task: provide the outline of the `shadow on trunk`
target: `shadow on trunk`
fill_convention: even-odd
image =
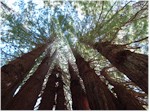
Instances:
[[[117,109],[115,104],[114,97],[112,97],[113,95],[108,89],[108,88],[99,78],[93,69],[91,69],[89,63],[85,61],[84,60],[77,52],[74,52],[74,53],[76,60],[77,65],[79,70],[79,74],[83,80],[85,87],[87,95],[88,101],[89,101],[89,105],[92,110],[113,110]]]
[[[112,63],[119,71],[123,73],[131,80],[138,85],[141,89],[147,93],[148,93],[148,57],[147,55],[135,53],[128,50],[125,50],[125,46],[121,45],[110,44],[109,42],[100,42],[102,43],[97,43],[96,42],[95,47],[98,51],[100,53]]]
[[[73,110],[90,110],[89,105],[86,94],[83,89],[81,85],[79,76],[77,74],[74,70],[71,64],[69,63],[67,64],[70,66],[68,66],[71,77],[71,83],[70,87],[71,85],[70,89],[71,88],[72,98],[72,102],[73,104],[72,103]]]
[[[111,78],[110,77],[105,70],[106,69],[102,69],[101,74],[102,75],[107,79],[105,80],[108,80],[110,84],[114,86],[113,90],[116,94],[119,102],[120,102],[121,108],[123,110],[145,110],[139,102],[131,92],[123,85],[122,84],[115,81]]]
[[[27,81],[22,87],[20,90],[9,103],[7,107],[6,108],[6,109],[11,110],[33,110],[39,94],[42,88],[42,85],[44,81],[45,77],[45,76],[47,73],[56,54],[56,53],[55,51],[51,57],[50,57],[47,55],[43,60],[37,69],[31,77]]]
[[[22,81],[32,68],[35,63],[36,58],[38,58],[43,52],[46,46],[44,45],[40,47],[28,53],[27,53],[20,57],[10,62],[6,65],[4,65],[1,69],[1,82],[2,80],[1,85],[2,83],[1,88],[1,96],[2,110],[5,109],[5,108],[8,103],[13,97],[13,95],[18,87]]]

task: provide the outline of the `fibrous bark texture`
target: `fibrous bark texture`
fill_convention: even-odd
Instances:
[[[62,74],[59,74],[59,76],[57,80],[58,82],[57,93],[56,106],[56,110],[67,110],[66,103],[65,95],[64,94],[64,90],[63,86],[64,84],[61,77]]]
[[[39,110],[52,110],[55,103],[55,99],[56,89],[55,84],[56,86],[56,76],[57,70],[56,72],[55,67],[52,71],[51,75],[49,76],[48,81],[46,85],[46,89],[45,87],[44,92],[42,95],[42,99],[39,107]]]
[[[70,85],[72,97],[72,104],[73,110],[90,110],[89,105],[86,94],[80,82],[80,79],[78,75],[74,70],[70,63],[69,64],[69,70],[71,77],[71,85]]]
[[[42,88],[42,86],[45,76],[47,73],[51,64],[52,59],[53,60],[55,53],[51,56],[52,57],[47,56],[44,58],[42,62],[34,73],[20,90],[18,93],[19,94],[16,94],[12,100],[8,105],[6,109],[13,110],[33,110],[39,94]]]
[[[141,89],[147,93],[148,93],[148,57],[147,55],[135,53],[128,50],[124,50],[124,46],[120,45],[117,45],[111,44],[107,42],[99,43],[95,44],[95,48],[105,57],[121,72],[125,74],[128,78],[138,85]]]
[[[108,88],[100,79],[96,74],[94,70],[90,68],[90,66],[88,62],[84,61],[84,60],[79,54],[75,53],[74,53],[76,58],[76,62],[79,70],[79,73],[81,77],[83,80],[85,87],[90,107],[93,110],[109,110],[109,109],[111,110],[116,109],[116,106],[112,97],[112,93],[108,90]]]
[[[51,75],[49,76],[48,81],[46,85],[46,87],[42,96],[42,98],[39,108],[39,110],[50,110],[54,109],[54,105],[56,106],[55,110],[67,110],[65,97],[64,95],[63,82],[61,78],[61,70],[59,66],[55,65],[53,70],[52,71]],[[57,98],[56,96],[57,94]]]
[[[32,68],[35,62],[35,59],[39,57],[43,52],[46,46],[44,45],[40,47],[36,49],[35,49],[32,51],[10,62],[6,65],[4,65],[1,69],[1,97],[2,109],[6,109],[5,108],[8,103],[12,98],[14,93],[18,87],[19,85],[22,81]]]
[[[135,97],[132,93],[132,92],[127,89],[124,85],[119,83],[115,81],[111,78],[110,77],[104,69],[101,71],[101,75],[103,75],[109,82],[109,83],[113,85],[114,87],[113,89],[117,96],[119,103],[120,101],[121,109],[124,110],[145,110],[140,103]]]

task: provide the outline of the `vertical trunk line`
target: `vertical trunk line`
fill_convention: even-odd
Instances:
[[[121,45],[110,44],[109,42],[100,42],[95,44],[94,49],[95,47],[98,51],[100,53],[110,61],[119,71],[123,73],[131,80],[135,83],[146,93],[148,93],[148,57],[147,55],[135,53],[128,50],[125,50],[125,46]]]
[[[56,110],[67,110],[66,101],[64,93],[64,89],[63,84],[64,86],[61,75],[63,74],[59,74],[59,76],[57,80],[59,85],[58,85],[57,89],[57,93],[56,106]]]
[[[85,61],[84,60],[79,54],[74,52],[75,58],[76,56],[76,61],[79,71],[80,75],[83,80],[87,94],[88,99],[90,107],[93,110],[102,110],[102,109],[104,110],[109,109],[111,110],[116,109],[116,106],[112,97],[112,93],[108,90],[107,86],[102,82],[96,74],[94,70],[90,68],[89,63],[88,63]],[[104,94],[102,93],[103,91],[104,93]],[[108,105],[105,105],[106,104]]]
[[[55,102],[56,86],[55,88],[56,84],[56,78],[57,80],[56,75],[57,71],[56,73],[56,69],[55,67],[52,71],[51,75],[49,76],[48,81],[46,85],[46,89],[45,87],[44,92],[42,95],[42,99],[38,110],[52,110],[55,103]]]
[[[56,52],[55,51],[51,57],[47,55],[43,60],[42,62],[34,73],[29,79],[22,87],[20,90],[9,103],[6,109],[11,110],[33,110],[39,94],[42,88],[43,83],[45,78],[45,76],[47,73],[49,69],[49,67],[50,67],[54,57],[55,57]],[[23,98],[23,102],[22,104],[22,100]]]
[[[70,63],[67,64],[70,66],[68,66],[71,77],[71,85],[70,85],[72,96],[72,103],[73,101],[72,106],[75,111],[76,110],[90,110],[89,105],[86,94],[83,89],[81,85],[80,80],[77,74],[74,70]]]
[[[104,68],[101,72],[101,76],[102,74],[109,82],[109,83],[113,85],[114,87],[113,89],[116,94],[117,94],[118,100],[120,103],[121,108],[119,109],[128,110],[145,110],[139,102],[132,93],[128,90],[127,89],[125,86],[117,82],[116,82],[112,79],[110,77],[105,70]]]
[[[35,49],[32,51],[10,62],[6,65],[5,64],[2,68],[1,66],[1,82],[2,80],[1,85],[2,83],[1,88],[1,96],[2,110],[5,109],[5,108],[8,103],[13,97],[13,95],[16,90],[19,86],[19,85],[22,81],[32,68],[34,65],[36,57],[37,58],[41,55],[46,47],[46,45],[44,45],[40,47],[36,49]]]

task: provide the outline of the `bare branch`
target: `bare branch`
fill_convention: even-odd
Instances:
[[[139,18],[140,19],[135,19],[141,11],[147,10],[147,8],[144,8],[140,10],[135,13],[135,15],[134,15],[124,23],[118,28],[117,29],[117,30],[113,36],[113,37],[110,41],[111,43],[114,39],[115,41],[115,37],[116,38],[118,33],[121,29],[122,27],[129,23],[131,23],[135,21],[136,20],[143,19],[143,17]],[[144,18],[146,17],[148,16],[144,16]]]
[[[101,17],[103,12],[104,2],[103,0],[102,3],[102,7],[101,12],[99,16],[98,21],[98,23]]]
[[[100,27],[101,28],[105,25],[109,23],[115,16],[127,6],[131,1],[128,2],[119,10],[108,20],[105,22],[101,22]]]
[[[117,0],[110,8],[109,10],[103,19],[101,23],[103,23],[104,19],[105,20],[109,13],[115,5],[117,2]]]
[[[147,37],[140,39],[129,43],[123,44],[126,46],[127,45],[131,45],[129,44],[140,42],[145,40],[149,38]]]

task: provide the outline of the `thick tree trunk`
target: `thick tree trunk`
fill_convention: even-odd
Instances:
[[[126,87],[119,83],[114,81],[115,80],[111,79],[105,70],[104,68],[101,72],[101,76],[102,74],[109,82],[109,83],[113,85],[114,87],[113,89],[116,94],[118,98],[118,102],[119,101],[121,106],[123,110],[145,110],[139,102],[131,92],[132,91],[129,91]]]
[[[59,76],[57,80],[58,80],[58,84],[59,84],[57,88],[57,93],[56,106],[56,110],[67,110],[66,103],[66,99],[65,98],[63,84],[64,86],[61,76],[63,74],[59,74]]]
[[[69,66],[68,66],[71,77],[71,85],[70,85],[72,97],[72,104],[73,110],[90,110],[89,105],[86,94],[83,89],[81,85],[80,80],[77,74],[74,70],[70,63],[69,62]]]
[[[37,100],[39,94],[42,88],[42,86],[45,76],[46,75],[48,71],[52,61],[55,55],[55,53],[51,56],[53,57],[46,56],[35,72],[27,82],[23,86],[18,93],[19,94],[16,94],[12,100],[6,108],[6,109],[11,110],[30,110],[34,109],[34,106]]]
[[[29,72],[32,68],[35,62],[35,59],[39,57],[43,52],[46,46],[44,45],[40,47],[26,54],[25,54],[22,56],[12,61],[6,65],[4,65],[1,69],[1,82],[2,80],[1,85],[2,83],[1,88],[1,96],[2,100],[1,101],[2,105],[2,109],[6,109],[5,108],[8,103],[12,98],[14,93],[24,78]]]
[[[39,110],[52,110],[55,103],[55,99],[56,89],[56,78],[57,80],[56,75],[57,72],[55,68],[54,68],[51,74],[48,79],[48,81],[46,85],[46,87],[42,96],[42,98],[39,108]]]
[[[135,83],[144,91],[147,93],[148,93],[148,56],[143,54],[134,53],[128,50],[124,50],[124,46],[111,44],[107,42],[102,42],[104,43],[99,43],[95,44],[95,48],[105,57],[121,72],[125,74],[126,74],[127,77]]]
[[[116,109],[116,106],[112,97],[112,93],[108,90],[108,88],[99,78],[96,74],[94,70],[90,68],[89,63],[88,63],[85,61],[84,60],[80,55],[76,54],[75,53],[76,58],[76,62],[80,73],[80,75],[83,80],[85,87],[90,107],[93,110],[111,110]]]

